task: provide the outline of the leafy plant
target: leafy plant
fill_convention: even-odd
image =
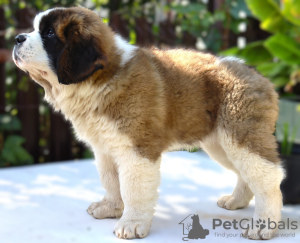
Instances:
[[[283,139],[281,143],[281,154],[287,156],[292,154],[292,150],[295,140],[297,132],[299,128],[299,125],[294,127],[291,133],[289,123],[284,123],[283,128]]]
[[[247,5],[253,14],[260,22],[260,27],[264,30],[269,32],[271,36],[265,40],[261,41],[257,41],[249,44],[244,48],[240,49],[236,47],[227,50],[221,53],[223,55],[234,55],[245,59],[248,64],[256,66],[259,71],[273,82],[282,95],[293,92],[299,94],[295,87],[300,84],[299,74],[300,70],[300,2],[297,0],[285,0],[281,1],[273,0],[246,0]]]
[[[6,133],[18,131],[21,129],[21,124],[16,116],[6,115],[0,115],[0,167],[12,165],[17,165],[32,164],[33,160],[32,156],[21,146],[25,141],[25,139],[18,135],[7,135],[5,138],[4,134]]]
[[[141,17],[146,19],[153,26],[149,30],[159,43],[161,41],[160,22],[168,19],[170,28],[166,36],[170,35],[175,44],[180,45],[186,42],[186,38],[191,39],[191,43],[197,41],[199,49],[207,50],[217,52],[228,47],[229,41],[229,32],[240,33],[238,26],[242,22],[247,22],[245,18],[251,14],[247,8],[243,0],[225,0],[223,4],[218,9],[213,12],[209,11],[207,1],[200,0],[180,1],[165,1],[143,0],[130,0],[128,1],[116,1],[117,13],[121,15],[128,23],[128,28],[130,35],[130,42],[135,45],[137,19]],[[240,12],[242,12],[246,15],[241,19]],[[174,28],[177,34],[173,37]],[[115,1],[110,1],[110,3]]]
[[[240,23],[247,21],[240,17],[240,12],[244,12],[244,17],[251,16],[250,12],[247,8],[243,0],[232,0],[234,1],[225,0],[220,8],[214,11],[213,13],[208,10],[207,4],[202,1],[185,1],[187,2],[176,1],[172,2],[170,9],[176,12],[175,24],[178,26],[182,33],[186,32],[197,38],[198,40],[202,40],[203,44],[201,49],[206,49],[214,52],[218,52],[222,49],[227,48],[229,39],[228,38],[230,30],[236,34],[240,32],[238,27]],[[217,28],[218,23],[222,23],[223,28]]]

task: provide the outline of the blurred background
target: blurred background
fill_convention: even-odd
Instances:
[[[280,105],[280,116],[277,126],[276,132],[282,156],[290,157],[295,156],[300,165],[299,155],[300,133],[300,62],[300,1],[296,0],[164,0],[157,1],[147,0],[28,0],[0,0],[0,167],[12,166],[88,158],[93,156],[90,150],[76,140],[71,126],[64,120],[60,114],[54,113],[50,107],[43,101],[44,91],[25,74],[16,68],[11,57],[11,52],[15,42],[14,38],[17,34],[31,31],[33,19],[38,12],[57,6],[69,6],[80,5],[85,6],[96,11],[103,20],[132,44],[144,47],[156,46],[160,48],[171,48],[180,47],[194,49],[223,56],[229,55],[243,58],[249,66],[253,66],[273,83],[281,98]]]

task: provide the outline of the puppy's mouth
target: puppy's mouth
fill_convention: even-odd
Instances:
[[[28,70],[24,70],[26,69],[24,66],[25,62],[21,57],[20,53],[18,51],[18,46],[15,46],[13,50],[13,52],[12,57],[13,55],[13,60],[18,67],[24,71],[28,73]],[[36,70],[44,79],[48,74],[47,72],[40,69],[36,69]]]
[[[21,69],[22,69],[21,64],[23,61],[18,53],[18,47],[16,46],[14,46],[13,53],[12,58],[13,56],[13,60],[17,66]]]

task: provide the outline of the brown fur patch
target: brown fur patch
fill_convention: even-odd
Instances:
[[[237,140],[240,146],[248,148],[251,152],[255,153],[272,162],[279,162],[276,139],[273,134],[275,131],[275,124],[278,117],[278,96],[274,89],[273,85],[265,78],[260,75],[256,70],[248,68],[244,65],[235,63],[225,63],[220,71],[219,75],[224,84],[224,92],[227,93],[224,100],[224,104],[220,113],[220,122],[226,131],[236,140]]]

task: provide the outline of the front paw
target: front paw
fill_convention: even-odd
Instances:
[[[146,237],[149,233],[151,225],[151,221],[147,220],[130,220],[120,219],[115,228],[114,233],[118,238],[125,239],[142,238]]]
[[[229,196],[224,196],[218,199],[217,204],[220,207],[230,210],[234,210],[243,208],[247,206],[248,206],[249,202],[242,199],[237,199],[232,195],[227,195]]]
[[[123,210],[123,203],[121,202],[112,202],[105,199],[103,199],[103,200],[99,202],[95,202],[91,204],[87,210],[88,213],[92,216],[97,219],[112,218],[119,218],[122,216]]]

